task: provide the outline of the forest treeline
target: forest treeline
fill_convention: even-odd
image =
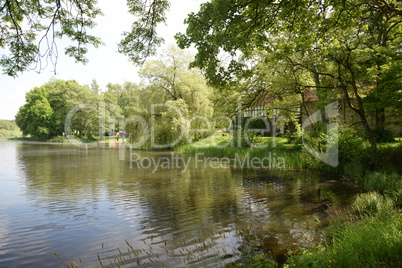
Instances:
[[[140,71],[141,83],[107,84],[104,90],[94,80],[91,85],[81,85],[75,81],[52,80],[42,86],[30,90],[26,95],[26,104],[20,108],[15,121],[21,129],[24,135],[31,135],[44,140],[59,136],[66,135],[66,120],[70,112],[71,121],[70,128],[73,134],[79,137],[89,137],[98,138],[106,133],[112,135],[119,131],[127,131],[132,142],[137,142],[150,133],[152,126],[156,144],[168,144],[175,140],[179,134],[185,133],[195,139],[201,134],[188,132],[189,128],[201,129],[206,127],[207,121],[213,117],[213,90],[207,83],[199,70],[187,68],[192,59],[190,54],[177,48],[172,47],[158,58],[147,62]],[[144,146],[148,145],[144,141]]]
[[[402,113],[402,60],[401,56],[402,28],[402,7],[399,1],[354,0],[342,1],[238,1],[214,0],[201,4],[199,12],[188,14],[186,32],[176,34],[177,45],[182,49],[192,47],[197,51],[195,56],[181,57],[182,51],[171,49],[154,61],[146,58],[156,50],[161,40],[153,35],[156,24],[163,21],[170,1],[162,1],[165,5],[158,6],[154,0],[155,8],[151,13],[138,2],[133,3],[130,10],[144,18],[144,26],[151,22],[156,23],[144,28],[138,24],[133,24],[133,32],[124,34],[126,38],[120,43],[121,52],[129,56],[133,62],[142,62],[147,59],[140,73],[143,82],[128,87],[138,87],[134,90],[126,90],[127,85],[110,85],[98,92],[95,85],[77,91],[78,96],[59,100],[59,86],[50,86],[61,82],[53,81],[27,94],[27,103],[18,113],[16,121],[24,133],[44,137],[60,135],[63,129],[62,117],[78,103],[106,103],[104,120],[108,126],[116,125],[120,117],[129,118],[138,115],[148,123],[154,122],[155,139],[163,139],[158,144],[164,144],[175,140],[175,134],[196,137],[201,134],[190,129],[203,129],[207,123],[204,119],[191,120],[195,115],[209,118],[218,115],[231,115],[241,107],[251,107],[262,104],[266,106],[266,117],[286,118],[277,124],[285,125],[293,122],[296,128],[292,135],[302,132],[294,109],[304,103],[304,92],[313,92],[318,100],[316,108],[324,114],[326,105],[336,99],[342,99],[358,120],[352,124],[358,134],[369,142],[374,165],[379,169],[378,134],[387,133],[388,122],[399,124]],[[91,135],[100,131],[95,118],[96,110],[87,108],[78,110],[71,123],[72,129],[78,136]],[[123,125],[126,130],[132,129],[132,139],[148,136],[141,129],[143,121],[134,121]],[[325,150],[325,144],[321,144],[320,139],[325,133],[319,125],[312,124],[318,150]],[[18,71],[11,60],[3,63],[11,75]],[[70,54],[80,60],[87,50],[82,51],[71,48]],[[149,104],[168,104],[152,114]],[[184,116],[173,117],[173,107],[178,107]],[[137,45],[146,37],[152,39],[146,46]],[[91,9],[100,11],[91,5],[81,11],[87,15]],[[86,44],[97,43],[98,39],[81,40]],[[221,123],[227,126],[227,120]]]
[[[19,128],[13,120],[0,120],[0,137],[6,137],[19,136],[22,134]]]

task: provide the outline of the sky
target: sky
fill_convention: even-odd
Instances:
[[[14,120],[20,106],[25,105],[25,93],[36,87],[40,87],[51,79],[75,80],[82,85],[90,85],[95,79],[103,90],[108,83],[121,84],[127,81],[132,82],[139,82],[138,71],[140,69],[129,62],[128,57],[117,52],[117,44],[122,38],[122,32],[130,30],[131,25],[135,18],[127,12],[124,0],[99,0],[99,6],[104,14],[96,19],[97,27],[91,30],[91,33],[101,38],[105,45],[97,48],[88,46],[89,51],[86,56],[89,60],[88,64],[75,63],[75,60],[64,55],[63,42],[59,40],[58,45],[59,55],[55,76],[53,66],[50,66],[39,74],[34,71],[27,71],[19,75],[15,78],[4,75],[0,69],[0,119]],[[158,34],[165,39],[165,44],[158,50],[161,51],[167,46],[175,43],[173,36],[179,32],[185,32],[186,26],[183,22],[189,12],[197,12],[201,3],[206,2],[206,0],[171,0],[171,6],[167,16],[167,21],[166,25],[161,25],[158,29]]]

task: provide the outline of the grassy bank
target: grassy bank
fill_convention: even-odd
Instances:
[[[260,138],[256,144],[266,146],[262,149],[254,147],[246,148],[230,146],[230,136],[217,137],[213,140],[207,138],[190,145],[179,145],[175,149],[184,153],[201,153],[207,156],[224,157],[233,157],[237,155],[263,158],[273,154],[286,159],[286,169],[317,169],[323,171],[338,172],[361,186],[362,192],[348,208],[349,218],[344,222],[334,222],[324,230],[324,240],[320,246],[311,248],[302,248],[293,252],[289,252],[285,267],[402,267],[402,176],[402,142],[400,138],[391,143],[379,143],[378,147],[383,169],[379,172],[373,172],[368,143],[360,139],[355,139],[350,134],[339,137],[339,166],[335,168],[331,167],[317,160],[304,150],[302,146],[290,144],[285,138]],[[265,261],[258,255],[251,267],[277,267],[271,260]]]
[[[351,205],[349,209],[350,215],[349,220],[345,222],[335,222],[330,227],[325,230],[325,241],[318,247],[307,249],[301,249],[296,252],[290,252],[286,267],[402,267],[402,216],[401,212],[402,204],[402,176],[395,174],[372,173],[360,179],[361,184],[365,192],[357,196],[355,200]]]
[[[326,240],[323,245],[312,249],[302,249],[292,254],[288,260],[288,264],[284,267],[401,267],[402,263],[402,236],[401,232],[402,226],[402,214],[389,212],[373,217],[367,217],[358,221],[345,223],[330,227],[326,232]]]
[[[235,140],[229,135],[218,135],[202,139],[191,144],[182,144],[174,147],[174,150],[184,153],[191,154],[200,153],[207,157],[227,157],[231,158],[248,156],[251,158],[262,158],[269,157],[284,158],[287,169],[313,169],[327,172],[344,174],[349,177],[358,180],[374,167],[370,155],[370,145],[365,141],[347,133],[339,135],[338,148],[338,155],[339,163],[337,167],[332,167],[319,160],[305,149],[308,146],[317,151],[318,149],[308,144],[292,143],[287,138],[281,137],[255,137],[253,140],[253,146],[238,146],[239,142]],[[400,138],[391,143],[378,143],[378,149],[382,162],[381,164],[385,173],[402,173],[402,139]],[[325,143],[321,151],[325,154]]]
[[[254,147],[240,147],[235,145],[232,141],[230,135],[220,136],[214,137],[208,137],[193,143],[194,144],[182,144],[175,147],[174,150],[184,153],[191,154],[202,154],[206,157],[226,157],[234,159],[247,157],[250,159],[256,158],[261,159],[271,159],[272,163],[275,161],[276,165],[272,165],[272,168],[289,169],[302,169],[311,167],[310,158],[306,158],[305,153],[301,150],[301,146],[296,144],[290,144],[286,138],[276,137],[259,137],[254,142],[256,146]]]

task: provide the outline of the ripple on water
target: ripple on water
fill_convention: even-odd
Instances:
[[[0,240],[0,267],[58,267],[72,261],[79,262],[80,258],[84,263],[83,267],[99,267],[98,254],[104,264],[115,262],[129,266],[148,263],[150,267],[158,267],[162,263],[170,267],[187,267],[191,265],[221,266],[239,259],[242,250],[249,246],[279,254],[287,247],[309,243],[319,234],[316,222],[325,217],[325,209],[317,209],[325,202],[332,205],[353,195],[353,192],[343,192],[338,183],[319,182],[317,173],[304,181],[301,174],[269,175],[269,171],[198,168],[191,167],[185,172],[174,170],[160,170],[153,174],[145,170],[132,169],[127,162],[118,160],[118,151],[105,149],[84,150],[72,147],[33,144],[23,145],[15,143],[1,148],[6,151],[0,155],[0,163],[6,163],[10,168],[0,167]],[[154,157],[165,154],[153,153],[147,156]],[[62,260],[57,259],[53,252],[57,253]]]

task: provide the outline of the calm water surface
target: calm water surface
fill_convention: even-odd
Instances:
[[[269,252],[279,258],[289,248],[314,244],[321,239],[321,230],[330,219],[329,213],[335,214],[343,207],[350,203],[357,191],[349,185],[336,181],[334,177],[312,173],[284,172],[262,169],[250,170],[231,167],[213,168],[209,165],[197,164],[191,156],[187,156],[189,166],[186,170],[180,163],[155,170],[147,161],[178,159],[171,153],[146,153],[136,152],[135,159],[141,159],[143,166],[130,164],[130,151],[108,146],[88,149],[76,147],[70,144],[38,144],[0,140],[0,267],[59,267],[73,261],[83,267],[100,267],[98,255],[104,265],[116,262],[121,265],[159,267],[163,264],[169,267],[207,266],[218,267],[239,260],[242,253],[252,249],[258,252]]]

